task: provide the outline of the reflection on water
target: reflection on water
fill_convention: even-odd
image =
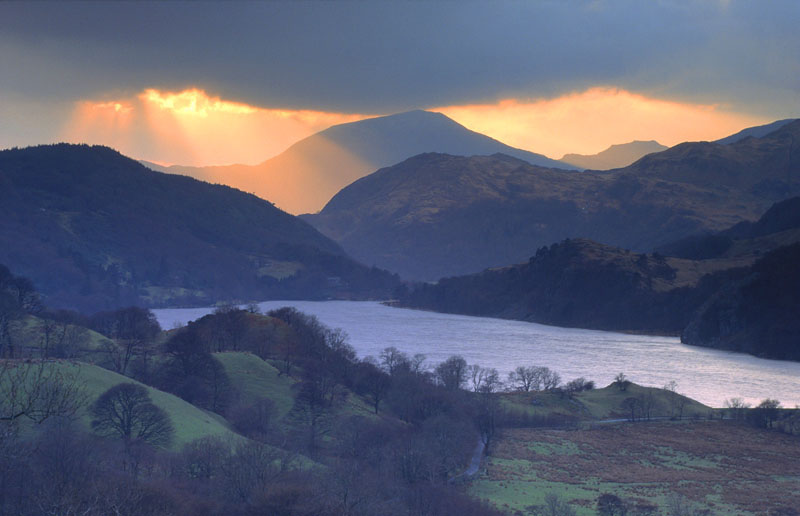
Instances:
[[[754,404],[767,397],[779,399],[786,408],[800,405],[800,363],[760,359],[749,355],[682,345],[678,338],[631,335],[617,333],[556,327],[516,321],[445,314],[387,307],[375,302],[324,301],[270,301],[258,304],[263,312],[288,305],[315,316],[328,327],[345,329],[359,356],[376,355],[385,347],[393,346],[409,354],[424,353],[432,365],[454,354],[461,354],[470,363],[497,368],[503,377],[518,365],[543,365],[555,370],[566,380],[582,376],[604,386],[611,382],[617,373],[623,372],[635,383],[660,387],[673,380],[677,382],[679,392],[704,403],[719,407],[726,398],[741,397]],[[167,329],[196,319],[211,312],[211,308],[153,310],[162,327]]]

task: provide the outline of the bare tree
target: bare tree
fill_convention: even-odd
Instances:
[[[773,424],[778,418],[780,406],[779,400],[767,398],[760,403],[748,413],[748,419],[756,426],[763,428],[771,428]]]
[[[387,374],[372,363],[368,361],[363,361],[357,365],[357,374],[356,387],[359,391],[368,395],[372,402],[375,414],[379,413],[380,404],[388,394],[391,384],[391,379]]]
[[[91,424],[93,429],[101,435],[108,436],[116,436],[123,439],[127,443],[134,441],[141,441],[151,445],[165,447],[170,444],[173,434],[173,428],[168,415],[162,410],[152,403],[146,388],[138,384],[132,383],[121,383],[111,388],[99,397],[91,408],[93,419]]]
[[[94,315],[91,319],[92,328],[113,340],[106,343],[104,348],[116,372],[125,375],[129,365],[134,357],[141,354],[145,348],[151,345],[161,329],[153,313],[146,309],[135,307],[131,307],[109,312],[102,312]]]
[[[683,416],[683,412],[688,400],[688,399],[677,392],[677,383],[673,380],[666,384],[664,387],[668,394],[668,401],[670,408],[671,418],[681,419]]]
[[[399,350],[395,347],[388,347],[380,352],[379,357],[381,367],[392,377],[398,370],[402,366],[409,363],[409,359],[407,355]]]
[[[436,367],[435,372],[437,379],[442,386],[449,390],[457,390],[461,388],[467,380],[467,361],[461,356],[457,355],[453,355]]]
[[[673,493],[667,497],[666,503],[667,515],[670,516],[698,516],[706,514],[708,513],[698,508],[685,497],[676,493]]]
[[[597,500],[597,510],[598,516],[627,516],[628,512],[628,505],[619,497],[610,493],[602,493]]]
[[[0,360],[0,421],[11,422],[24,418],[39,424],[54,416],[72,417],[85,405],[86,399],[83,385],[77,372],[66,371],[55,363],[43,361],[22,361]]]
[[[534,367],[518,366],[515,370],[509,373],[508,378],[509,383],[517,390],[525,392],[529,392],[531,390],[536,390],[534,384],[537,377],[536,371]]]
[[[556,493],[548,493],[545,497],[545,503],[541,510],[538,514],[542,516],[576,516],[576,511]]]
[[[477,364],[467,366],[467,376],[471,383],[472,388],[473,392],[479,392],[484,382],[484,378],[488,372],[488,369],[486,369]]]
[[[518,366],[515,370],[508,375],[509,383],[514,386],[517,390],[525,392],[556,389],[562,381],[560,375],[546,367],[532,366]]]
[[[558,388],[561,382],[561,378],[559,374],[553,371],[546,367],[538,368],[541,376],[542,390],[552,390]]]
[[[620,391],[625,392],[631,383],[627,378],[624,373],[620,372],[616,376],[613,383]]]
[[[749,409],[751,405],[747,403],[741,398],[732,398],[724,400],[724,406],[727,410],[730,416],[731,417],[736,420],[744,420],[747,409]]]

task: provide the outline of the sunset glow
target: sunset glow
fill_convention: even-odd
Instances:
[[[134,157],[158,162],[197,166],[235,163],[256,164],[278,154],[299,140],[333,125],[360,120],[372,115],[304,110],[271,109],[223,99],[196,87],[174,92],[150,88],[128,98],[79,102],[75,107],[72,118],[62,131],[63,140],[106,144]],[[471,129],[512,145],[557,159],[570,152],[594,154],[613,144],[652,139],[669,146],[685,141],[713,140],[768,120],[730,111],[723,106],[685,103],[655,98],[612,87],[597,87],[549,99],[506,99],[490,104],[453,105],[433,108]]]
[[[72,117],[62,130],[62,139],[74,142],[85,142],[109,145],[127,155],[160,163],[203,166],[202,165],[237,163],[256,164],[276,155],[300,139],[333,125],[364,119],[367,115],[338,113],[307,110],[284,110],[259,107],[223,99],[196,87],[174,92],[150,88],[128,98],[96,101],[84,101],[76,104]]]
[[[765,123],[769,120],[733,112],[721,106],[684,103],[648,97],[613,87],[595,87],[582,92],[572,93],[550,99],[507,99],[491,104],[444,106],[435,109],[473,130],[489,135],[507,144],[540,153],[559,160],[566,153],[594,154],[614,144],[625,143],[634,140],[655,140],[669,146],[685,141],[715,140],[736,132],[746,127]]]

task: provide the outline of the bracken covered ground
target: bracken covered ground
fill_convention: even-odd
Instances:
[[[501,508],[524,511],[526,507],[542,504],[547,493],[556,492],[572,504],[579,514],[595,514],[595,502],[600,494],[609,492],[642,505],[664,506],[666,496],[673,492],[684,496],[714,514],[775,514],[795,508],[800,494],[800,438],[772,431],[755,429],[730,421],[701,421],[697,422],[661,422],[601,425],[587,430],[551,430],[519,429],[507,430],[495,444],[486,463],[486,470],[471,487],[472,494],[490,501]]]

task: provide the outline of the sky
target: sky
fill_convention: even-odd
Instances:
[[[464,125],[518,147],[559,158],[566,152],[595,153],[617,142],[654,139],[669,146],[686,140],[714,140],[749,126],[800,115],[800,1],[752,1],[441,1],[191,2],[0,2],[0,148],[58,141],[103,143],[131,156],[161,163],[195,165],[260,162],[278,153],[296,141],[333,124],[420,108],[440,111]]]

